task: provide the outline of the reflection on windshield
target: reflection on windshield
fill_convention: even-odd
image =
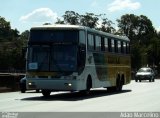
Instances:
[[[77,55],[76,50],[76,46],[66,46],[62,45],[64,46],[60,45],[62,46],[54,46],[54,49],[53,47],[51,52],[52,52],[51,56],[52,55],[51,67],[51,71],[71,71],[76,70],[76,53]]]
[[[77,49],[75,45],[55,45],[53,46],[31,46],[29,49],[29,63],[38,63],[38,70],[41,71],[75,71],[77,66]]]

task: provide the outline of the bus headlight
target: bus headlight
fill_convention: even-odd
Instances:
[[[30,82],[27,84],[30,86],[33,84]]]
[[[72,84],[70,83],[68,83],[68,86],[72,86]]]
[[[72,83],[66,83],[63,85],[71,87],[72,85]]]

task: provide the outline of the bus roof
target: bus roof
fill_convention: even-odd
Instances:
[[[57,29],[61,30],[59,29],[71,29],[72,30],[77,29],[82,30],[86,30],[93,33],[102,35],[107,36],[113,38],[119,39],[127,41],[129,41],[129,38],[126,36],[122,36],[116,35],[109,33],[104,32],[93,29],[88,27],[76,25],[66,25],[58,24],[55,24],[51,25],[45,25],[33,27],[32,26],[31,30],[36,30],[45,29],[46,30]]]

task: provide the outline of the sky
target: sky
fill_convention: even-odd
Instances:
[[[44,23],[53,23],[58,19],[56,18],[61,18],[65,13],[65,11],[74,11],[82,15],[83,14],[87,13],[102,14],[106,14],[107,18],[115,23],[115,28],[117,27],[116,24],[117,24],[116,20],[121,18],[121,16],[127,14],[144,15],[148,17],[152,22],[154,27],[159,31],[160,31],[160,17],[159,13],[160,9],[160,0],[0,0],[0,16],[5,18],[6,20],[10,22],[12,30],[16,28],[20,33],[26,30],[29,30],[32,26],[41,25]]]

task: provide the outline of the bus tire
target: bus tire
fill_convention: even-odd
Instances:
[[[91,76],[88,76],[86,83],[86,90],[79,91],[81,92],[81,93],[85,95],[89,95],[90,94],[90,90],[92,87],[92,81]]]
[[[25,93],[27,91],[25,89],[21,89],[21,93]]]
[[[110,93],[111,92],[115,92],[116,91],[116,87],[115,86],[113,87],[107,87],[107,91]]]
[[[45,97],[49,97],[51,93],[51,90],[42,90],[42,95]]]
[[[155,79],[153,78],[152,82],[155,82]]]
[[[123,75],[121,80],[119,75],[116,80],[116,86],[110,87],[107,88],[107,91],[110,92],[120,92],[122,89],[124,81],[123,77]]]
[[[123,86],[125,83],[125,79],[124,75],[122,75],[120,80],[120,84],[119,91],[122,91]]]

